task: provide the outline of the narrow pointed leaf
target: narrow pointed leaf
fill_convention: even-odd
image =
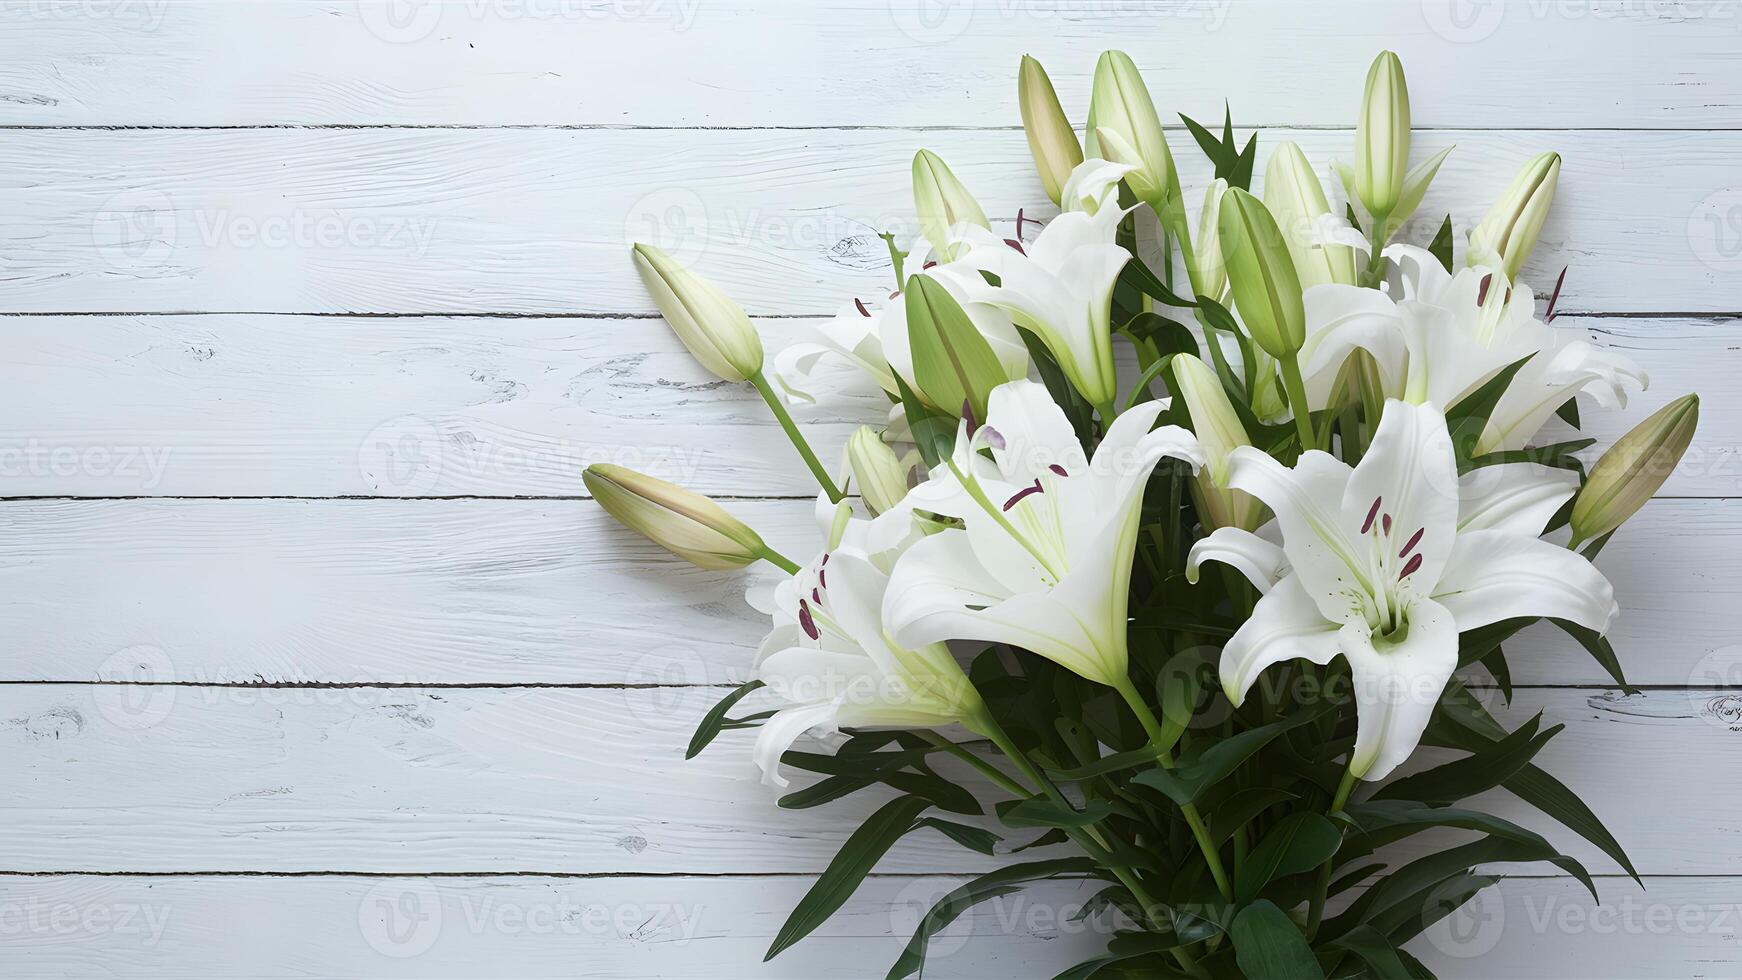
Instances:
[[[1268,900],[1250,904],[1235,917],[1230,932],[1238,965],[1245,977],[1267,980],[1324,980],[1325,975],[1300,929],[1282,910]]]
[[[1095,873],[1100,869],[1088,858],[1070,858],[1008,866],[989,873],[964,884],[942,897],[923,918],[904,951],[886,975],[886,980],[902,980],[923,970],[929,941],[932,936],[946,928],[969,909],[982,902],[1017,892],[1022,884],[1063,875]]]
[[[764,686],[762,681],[757,680],[746,683],[724,697],[704,715],[686,750],[686,760],[695,758],[718,736],[726,722],[728,712],[748,695]]]
[[[913,829],[916,818],[932,805],[930,801],[913,797],[901,797],[884,805],[853,833],[780,929],[765,957],[768,961],[810,934],[844,904],[875,865],[900,838]]]

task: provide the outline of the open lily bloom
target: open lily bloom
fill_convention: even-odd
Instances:
[[[1150,401],[1119,416],[1091,459],[1087,459],[1066,417],[1040,384],[1024,381],[1003,385],[991,394],[987,424],[972,432],[965,420],[952,464],[939,478],[910,492],[923,509],[962,519],[965,530],[946,530],[920,540],[897,561],[884,602],[884,619],[900,644],[915,645],[954,639],[1009,643],[1044,656],[1091,680],[1109,685],[1127,682],[1127,591],[1140,519],[1141,497],[1149,475],[1164,455],[1204,463],[1194,436],[1176,425],[1150,431],[1164,404]]]
[[[1305,292],[1309,336],[1301,354],[1310,403],[1323,408],[1344,360],[1358,347],[1372,353],[1387,395],[1412,402],[1454,406],[1511,364],[1529,356],[1502,396],[1475,448],[1478,453],[1523,448],[1563,403],[1583,391],[1605,408],[1624,407],[1629,386],[1646,386],[1646,374],[1625,357],[1592,345],[1582,331],[1553,327],[1536,316],[1534,293],[1522,282],[1507,290],[1505,278],[1492,268],[1468,268],[1450,274],[1431,253],[1417,247],[1400,245],[1385,250],[1392,263],[1386,292],[1339,285],[1318,286]]]
[[[806,732],[827,737],[843,727],[931,728],[963,723],[974,729],[985,708],[978,694],[944,643],[899,646],[884,628],[880,617],[888,578],[866,555],[844,546],[822,555],[774,589],[774,626],[757,654],[754,675],[787,705],[761,727],[753,754],[766,782],[785,788],[790,782],[780,773],[780,757]]]
[[[1116,243],[1117,229],[1126,212],[1117,206],[1118,180],[1132,168],[1098,159],[1085,161],[1074,170],[1063,192],[1067,210],[1047,224],[1033,241],[1016,247],[979,227],[959,225],[960,242],[969,246],[956,262],[930,269],[935,278],[950,284],[955,295],[1002,309],[1041,339],[1072,383],[1095,405],[1111,403],[1117,386],[1111,342],[1111,306],[1114,283],[1132,255]],[[985,280],[987,272],[999,279],[996,287]]]
[[[1610,583],[1586,558],[1538,538],[1546,522],[1577,488],[1576,477],[1529,464],[1480,468],[1460,478],[1444,418],[1435,407],[1389,400],[1369,453],[1354,469],[1322,451],[1306,452],[1292,470],[1254,448],[1234,450],[1229,483],[1261,500],[1275,512],[1282,545],[1236,529],[1221,529],[1194,548],[1188,572],[1195,579],[1201,561],[1225,561],[1246,575],[1266,594],[1223,651],[1220,676],[1230,699],[1239,704],[1266,667],[1298,657],[1324,666],[1341,654],[1350,664],[1358,713],[1358,734],[1349,769],[1364,780],[1381,780],[1412,753],[1458,660],[1458,633],[1516,617],[1554,617],[1605,633],[1617,611]]]

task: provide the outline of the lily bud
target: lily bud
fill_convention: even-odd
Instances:
[[[1227,270],[1221,247],[1220,228],[1221,204],[1229,186],[1225,179],[1217,179],[1206,192],[1193,250],[1188,255],[1190,265],[1188,270],[1193,287],[1197,294],[1220,300],[1227,283]]]
[[[662,314],[687,349],[706,369],[727,382],[741,382],[762,372],[764,356],[760,339],[743,308],[711,283],[687,269],[657,247],[639,243],[633,246],[634,261],[643,281]]]
[[[1159,206],[1178,186],[1171,152],[1149,92],[1130,57],[1121,51],[1106,51],[1099,59],[1096,69],[1088,125],[1091,155],[1136,167],[1125,178],[1133,193],[1159,212]]]
[[[907,468],[902,465],[897,455],[877,431],[869,426],[862,426],[849,437],[846,446],[846,458],[852,482],[873,515],[883,514],[895,508],[908,494]]]
[[[1277,221],[1297,270],[1303,288],[1333,283],[1356,286],[1358,275],[1354,250],[1345,245],[1315,244],[1315,229],[1320,217],[1333,213],[1319,178],[1299,146],[1292,141],[1278,145],[1267,166],[1263,200]]]
[[[744,567],[763,557],[768,548],[757,533],[706,497],[670,483],[615,465],[594,463],[583,472],[584,484],[599,504],[616,520],[681,558],[708,570],[728,570]]]
[[[1019,71],[1019,105],[1027,140],[1046,194],[1056,205],[1062,203],[1062,190],[1071,173],[1084,159],[1082,148],[1059,102],[1054,88],[1042,65],[1031,56],[1023,55]]]
[[[966,223],[989,229],[989,223],[979,204],[942,160],[930,150],[921,150],[915,155],[912,165],[912,189],[921,230],[931,245],[940,250],[948,250],[949,231],[959,224]]]
[[[1368,74],[1357,130],[1357,160],[1354,168],[1356,193],[1370,214],[1378,218],[1389,218],[1402,198],[1408,171],[1411,135],[1411,120],[1408,90],[1402,65],[1396,54],[1386,50],[1377,57]]]
[[[903,295],[916,392],[932,406],[959,417],[967,404],[976,419],[985,419],[991,391],[1010,380],[995,351],[953,295],[940,283],[925,274],[910,277]]]
[[[1256,197],[1236,187],[1223,196],[1220,216],[1221,244],[1237,308],[1252,339],[1269,354],[1282,360],[1298,352],[1305,340],[1305,313],[1299,277],[1274,217]]]
[[[1235,448],[1251,445],[1251,441],[1220,380],[1209,366],[1193,354],[1181,354],[1171,361],[1177,395],[1185,401],[1196,437],[1207,462],[1196,477],[1196,491],[1207,520],[1215,527],[1237,527],[1253,531],[1258,525],[1262,507],[1245,492],[1228,489],[1229,458]]]
[[[1573,506],[1571,521],[1575,543],[1595,539],[1614,530],[1631,517],[1661,488],[1683,457],[1698,424],[1699,397],[1691,393],[1673,401],[1618,440],[1597,462]]]
[[[1514,280],[1536,245],[1556,193],[1562,158],[1557,153],[1549,152],[1535,157],[1522,168],[1504,196],[1491,209],[1470,235],[1469,264],[1499,267],[1509,280]]]

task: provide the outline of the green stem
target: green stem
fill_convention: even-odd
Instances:
[[[1299,366],[1298,353],[1291,353],[1280,360],[1282,375],[1286,394],[1294,416],[1303,451],[1319,448],[1313,429],[1311,415],[1305,391],[1304,381]]]
[[[1379,216],[1375,215],[1371,236],[1371,249],[1367,266],[1361,273],[1359,284],[1366,288],[1377,288],[1383,282],[1386,265],[1386,261],[1383,254],[1390,234],[1389,223],[1389,215]]]
[[[778,567],[790,574],[797,574],[802,567],[765,544],[756,553],[758,558]]]
[[[1101,418],[1103,426],[1110,427],[1117,417],[1119,413],[1115,406],[1115,400],[1110,400],[1096,406],[1096,409]]]
[[[749,379],[769,407],[778,422],[803,459],[822,489],[826,492],[832,502],[838,503],[846,496],[836,485],[796,426],[780,397],[775,393],[762,372],[758,372]]]
[[[1181,806],[1181,811],[1206,861],[1217,886],[1224,898],[1231,901],[1233,897],[1232,888],[1217,849],[1209,836],[1207,826],[1194,804],[1187,803]],[[1115,686],[1138,718],[1154,747],[1158,763],[1165,769],[1171,770],[1175,767],[1169,749],[1164,746],[1165,738],[1158,720],[1127,677]]]
[[[1322,920],[1322,915],[1333,873],[1333,860],[1328,857],[1320,868],[1315,892],[1310,906],[1307,933],[1309,940],[1315,936]],[[1351,767],[1346,770],[1332,803],[1328,813],[1333,816],[1343,811],[1358,779]]]
[[[988,761],[983,759],[970,750],[931,731],[917,733],[924,739],[945,752],[961,760],[980,772],[1002,789],[1014,796],[1024,799],[1032,798],[1036,795],[1036,791],[1020,784]]]

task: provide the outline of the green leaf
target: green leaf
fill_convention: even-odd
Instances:
[[[1513,685],[1509,665],[1502,647],[1497,646],[1480,660],[1482,664],[1494,679],[1508,705],[1513,701]]]
[[[1375,980],[1411,980],[1411,974],[1399,956],[1399,951],[1385,936],[1369,926],[1364,925],[1350,931],[1328,945],[1334,948],[1344,949],[1354,954],[1367,963]]]
[[[1584,472],[1584,462],[1574,454],[1595,444],[1596,440],[1588,438],[1519,450],[1491,452],[1460,463],[1460,471],[1465,472],[1486,466],[1520,462],[1534,462],[1559,468]]]
[[[1245,977],[1265,980],[1324,980],[1325,975],[1306,940],[1294,922],[1280,909],[1270,901],[1259,901],[1245,907],[1235,918],[1230,931],[1238,966]]]
[[[1158,697],[1161,704],[1161,740],[1152,748],[1156,751],[1170,751],[1190,726],[1195,715],[1200,696],[1207,686],[1205,674],[1212,669],[1208,663],[1200,659],[1175,656],[1164,665],[1157,678]]]
[[[1400,923],[1392,925],[1389,934],[1393,943],[1402,944],[1408,942],[1434,923],[1454,912],[1480,891],[1499,882],[1502,877],[1471,874],[1455,878],[1436,886],[1430,891],[1420,896],[1417,905],[1420,911]]]
[[[923,970],[928,943],[931,937],[948,926],[975,904],[1019,891],[1018,885],[1066,874],[1093,874],[1099,870],[1093,861],[1086,858],[1070,858],[1008,866],[981,876],[956,888],[939,900],[922,919],[904,951],[887,973],[887,980],[900,980]]]
[[[1243,762],[1283,733],[1314,721],[1335,707],[1335,703],[1323,702],[1272,724],[1245,731],[1219,741],[1197,754],[1183,758],[1173,770],[1153,769],[1137,775],[1132,781],[1158,790],[1181,806],[1195,802],[1201,794],[1231,773]]]
[[[916,824],[916,828],[928,828],[937,830],[964,847],[988,856],[996,856],[996,847],[1004,838],[987,830],[937,818],[927,817],[919,820]]]
[[[1469,458],[1482,434],[1494,409],[1518,372],[1535,354],[1533,353],[1510,364],[1473,392],[1458,401],[1446,414],[1452,441],[1459,458]]]
[[[1052,399],[1066,414],[1079,440],[1086,443],[1093,433],[1093,409],[1071,383],[1053,355],[1040,338],[1030,331],[1019,327],[1018,331],[1042,381]]]
[[[1570,398],[1556,410],[1557,416],[1577,431],[1581,426],[1578,405],[1576,398]]]
[[[916,446],[928,468],[935,468],[952,454],[959,427],[955,418],[941,415],[926,407],[899,374],[894,374],[905,416],[914,437]]]
[[[1334,855],[1342,838],[1340,830],[1326,816],[1310,811],[1296,811],[1276,824],[1247,856],[1236,877],[1236,900],[1243,903],[1256,898],[1270,881],[1317,868]]]
[[[1237,160],[1221,139],[1210,132],[1203,126],[1184,114],[1180,114],[1180,118],[1199,146],[1214,166],[1217,177],[1226,177],[1224,170],[1232,168]]]
[[[1459,638],[1460,649],[1459,658],[1459,667],[1465,667],[1479,662],[1493,651],[1499,648],[1503,642],[1538,620],[1531,617],[1520,617],[1497,622],[1462,633]]]
[[[1504,819],[1462,808],[1439,808],[1409,800],[1372,800],[1349,806],[1339,815],[1368,838],[1358,843],[1351,853],[1362,853],[1362,847],[1391,843],[1424,830],[1436,827],[1449,827],[1482,832],[1494,837],[1527,844],[1555,854],[1547,841],[1536,833]],[[1578,861],[1562,857],[1553,861],[1556,865],[1580,881],[1594,896],[1597,891],[1588,873]]]
[[[1431,243],[1428,250],[1441,264],[1448,273],[1455,273],[1453,266],[1454,234],[1452,219],[1449,213]]]
[[[1239,156],[1231,173],[1226,177],[1230,186],[1244,190],[1250,191],[1254,174],[1258,134],[1253,133]]]
[[[875,865],[899,839],[914,828],[917,817],[932,805],[930,801],[913,797],[901,797],[884,805],[862,824],[851,836],[782,926],[765,956],[765,962],[809,935],[843,905]]]
[[[1168,288],[1141,259],[1135,258],[1125,264],[1118,281],[1169,306],[1180,308],[1194,308],[1199,304],[1181,298]]]
[[[942,809],[958,814],[978,816],[985,810],[969,790],[929,772],[906,772],[907,767],[920,765],[931,750],[929,746],[895,752],[868,752],[827,754],[792,751],[783,754],[782,763],[808,771],[831,776],[819,783],[783,796],[777,804],[785,809],[807,809],[835,800],[877,783],[882,783],[909,795],[926,798]]]
[[[1581,644],[1610,675],[1626,694],[1638,694],[1639,690],[1629,684],[1626,680],[1616,652],[1608,639],[1595,631],[1566,620],[1558,619],[1550,619],[1553,623]]]
[[[937,281],[926,275],[915,275],[908,280],[905,299],[915,384],[931,404],[950,412],[960,411],[964,404],[970,405],[977,421],[985,421],[989,393],[1008,380],[1002,365],[986,339],[954,297]]]
[[[764,686],[763,681],[755,680],[743,684],[714,705],[702,718],[686,750],[686,760],[695,758],[719,735],[727,720],[727,713],[745,697]]]
[[[1249,787],[1237,791],[1217,805],[1209,817],[1212,841],[1219,846],[1255,817],[1274,805],[1298,799],[1298,795],[1276,787]]]
[[[1328,935],[1341,936],[1365,923],[1372,923],[1389,932],[1388,923],[1402,922],[1420,910],[1420,900],[1438,885],[1481,865],[1500,862],[1519,863],[1565,860],[1551,846],[1487,837],[1474,842],[1441,850],[1410,863],[1381,879],[1360,895],[1342,914],[1324,925]]]
[[[1047,769],[1048,775],[1056,780],[1071,781],[1081,781],[1106,775],[1142,765],[1154,763],[1156,756],[1153,750],[1146,746],[1139,748],[1106,756],[1096,761],[1076,768],[1055,770]]]
[[[1079,828],[1096,823],[1110,815],[1112,811],[1111,805],[1104,800],[1094,799],[1086,801],[1083,810],[1075,810],[1046,798],[1037,797],[1026,800],[997,803],[996,809],[1001,822],[1011,828]]]
[[[1538,734],[1540,714],[1501,741],[1488,745],[1464,758],[1389,783],[1374,794],[1374,799],[1414,800],[1429,803],[1449,804],[1481,793],[1498,786],[1529,763],[1547,742],[1564,729],[1565,725],[1556,725]]]

